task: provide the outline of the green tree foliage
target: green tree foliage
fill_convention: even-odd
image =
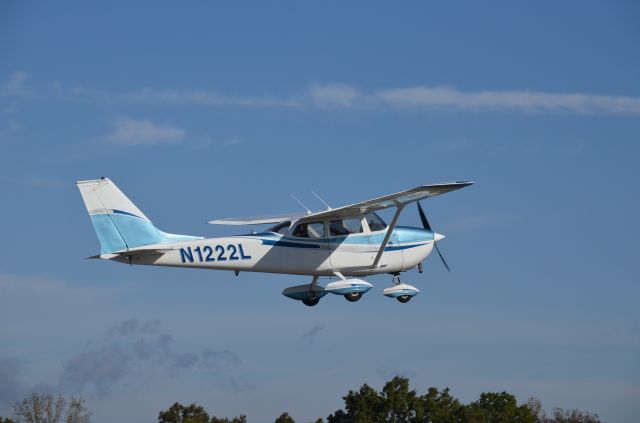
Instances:
[[[438,391],[438,389],[431,387],[424,395],[418,398],[420,412],[417,419],[418,422],[431,423],[456,423],[462,421],[464,411],[464,407],[457,399],[450,395],[450,391],[447,387],[442,391]]]
[[[422,396],[410,387],[410,382],[407,378],[396,376],[385,384],[380,392],[365,383],[356,391],[350,390],[344,398],[344,408],[337,410],[327,417],[327,423],[601,423],[597,415],[577,410],[565,410],[558,408],[554,409],[553,417],[548,417],[538,399],[531,398],[524,404],[519,405],[514,395],[506,392],[492,392],[482,393],[478,400],[465,405],[452,396],[448,388],[441,391],[435,388],[429,388]],[[187,408],[176,402],[169,411],[160,413],[159,423],[207,423],[208,414],[202,408],[193,404]],[[212,417],[208,423],[246,423],[246,416],[242,415],[233,419]],[[294,419],[285,411],[276,419],[274,423],[294,423]],[[194,416],[183,411],[190,410],[203,417],[202,419],[186,420]],[[314,423],[324,423],[321,418]]]
[[[291,416],[286,412],[283,412],[275,421],[275,423],[295,423],[295,422]]]
[[[72,397],[68,400],[60,394],[57,398],[50,394],[41,394],[34,392],[21,401],[17,402],[14,407],[14,419],[16,423],[39,423],[43,422],[52,423],[88,423],[90,420],[90,413],[86,408],[84,399]]]
[[[210,417],[206,410],[201,406],[194,403],[190,405],[186,406],[176,402],[167,410],[161,411],[158,416],[158,422],[161,423],[247,423],[247,419],[245,415],[241,415],[230,419],[226,417],[222,418],[214,416]]]
[[[527,406],[536,417],[535,423],[602,423],[597,414],[591,414],[587,412],[578,410],[565,410],[561,408],[555,408],[554,410],[553,417],[548,417],[545,412],[539,399],[535,398],[530,398],[527,403]]]
[[[204,408],[194,403],[190,405],[186,406],[176,402],[167,410],[160,412],[158,416],[158,423],[209,423],[209,416]]]
[[[230,419],[226,417],[225,418],[221,418],[214,416],[211,417],[210,423],[247,423],[247,420],[245,415],[240,415],[240,416]]]
[[[499,393],[482,393],[478,401],[472,403],[465,407],[465,419],[470,423],[536,423],[537,417],[527,405],[518,406],[515,396],[506,392]]]
[[[590,413],[578,410],[564,410],[560,408],[554,408],[554,416],[552,420],[549,420],[549,422],[554,423],[601,423],[601,422],[597,414],[590,414]]]
[[[0,423],[15,423],[15,421],[9,418],[4,418],[0,416]]]
[[[397,376],[383,386],[382,392],[378,392],[366,384],[361,387],[359,391],[351,391],[343,398],[345,402],[344,410],[338,410],[326,418],[329,423],[537,423],[535,414],[525,405],[518,405],[514,396],[505,392],[499,393],[483,393],[479,400],[468,405],[463,405],[451,395],[448,387],[442,391],[430,387],[424,395],[418,395],[416,391],[411,389],[408,378]]]

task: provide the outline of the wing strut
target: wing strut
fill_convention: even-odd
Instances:
[[[379,250],[374,260],[372,267],[377,267],[382,254],[386,246],[395,227],[399,217],[401,213],[405,206],[406,205],[401,203],[397,207],[396,213],[395,213],[389,226],[386,234],[383,240]]]

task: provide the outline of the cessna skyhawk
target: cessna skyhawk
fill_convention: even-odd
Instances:
[[[436,244],[445,236],[433,231],[418,200],[431,197],[472,185],[471,181],[464,181],[418,186],[408,190],[345,206],[316,212],[296,213],[268,217],[217,219],[208,223],[220,225],[274,225],[261,232],[224,237],[208,238],[167,233],[157,228],[138,207],[126,197],[110,179],[102,177],[96,180],[77,181],[78,186],[100,243],[100,254],[92,257],[132,264],[229,270],[239,272],[262,272],[311,276],[312,283],[286,288],[282,294],[312,307],[327,293],[342,295],[350,302],[358,301],[373,286],[361,278],[370,275],[385,273],[393,275],[393,285],[383,290],[383,294],[406,303],[420,291],[416,288],[400,281],[400,273],[417,267],[422,272],[422,263],[435,247],[445,267],[450,270]],[[423,227],[397,226],[398,218],[408,203],[416,202]],[[390,223],[386,224],[376,212],[388,208],[396,208]],[[339,279],[324,286],[318,284],[319,278],[328,276]]]

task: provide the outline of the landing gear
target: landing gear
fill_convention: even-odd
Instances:
[[[371,284],[361,279],[352,278],[348,279],[338,272],[333,273],[340,278],[340,280],[329,283],[324,287],[318,285],[319,276],[314,276],[310,284],[294,286],[284,289],[283,294],[287,297],[301,302],[305,305],[311,307],[317,305],[322,297],[329,293],[336,295],[344,296],[347,301],[351,302],[355,302],[360,300],[366,292],[372,288]]]
[[[314,276],[311,284],[301,285],[286,288],[282,293],[289,298],[300,301],[307,306],[313,306],[317,305],[322,297],[328,293],[322,286],[317,285],[318,276]]]
[[[301,300],[304,305],[311,307],[317,305],[321,299],[316,297],[317,298],[310,299],[312,298],[306,298]]]
[[[354,293],[350,293],[344,294],[345,299],[350,302],[355,302],[361,299],[364,293],[362,292],[352,292]]]
[[[361,299],[363,295],[371,289],[372,285],[364,280],[354,278],[348,279],[339,272],[333,272],[340,280],[327,284],[324,291],[330,292],[336,295],[342,295],[348,302],[355,302]]]
[[[393,274],[393,286],[385,289],[382,294],[391,298],[395,298],[402,303],[406,303],[411,300],[411,298],[419,293],[418,289],[408,284],[402,283],[400,280],[400,273]]]
[[[315,294],[315,291],[317,286],[318,276],[314,276],[310,285],[309,290],[308,297],[301,300],[303,304],[310,307],[314,306],[318,304],[320,300],[320,297]]]

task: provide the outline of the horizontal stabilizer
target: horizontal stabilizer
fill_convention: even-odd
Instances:
[[[170,251],[178,249],[177,247],[169,247],[158,245],[150,245],[152,246],[147,246],[132,248],[132,249],[116,251],[112,253],[102,254],[86,257],[86,259],[105,259],[109,260],[113,259],[133,256],[137,256],[151,254],[156,254],[160,255]]]

